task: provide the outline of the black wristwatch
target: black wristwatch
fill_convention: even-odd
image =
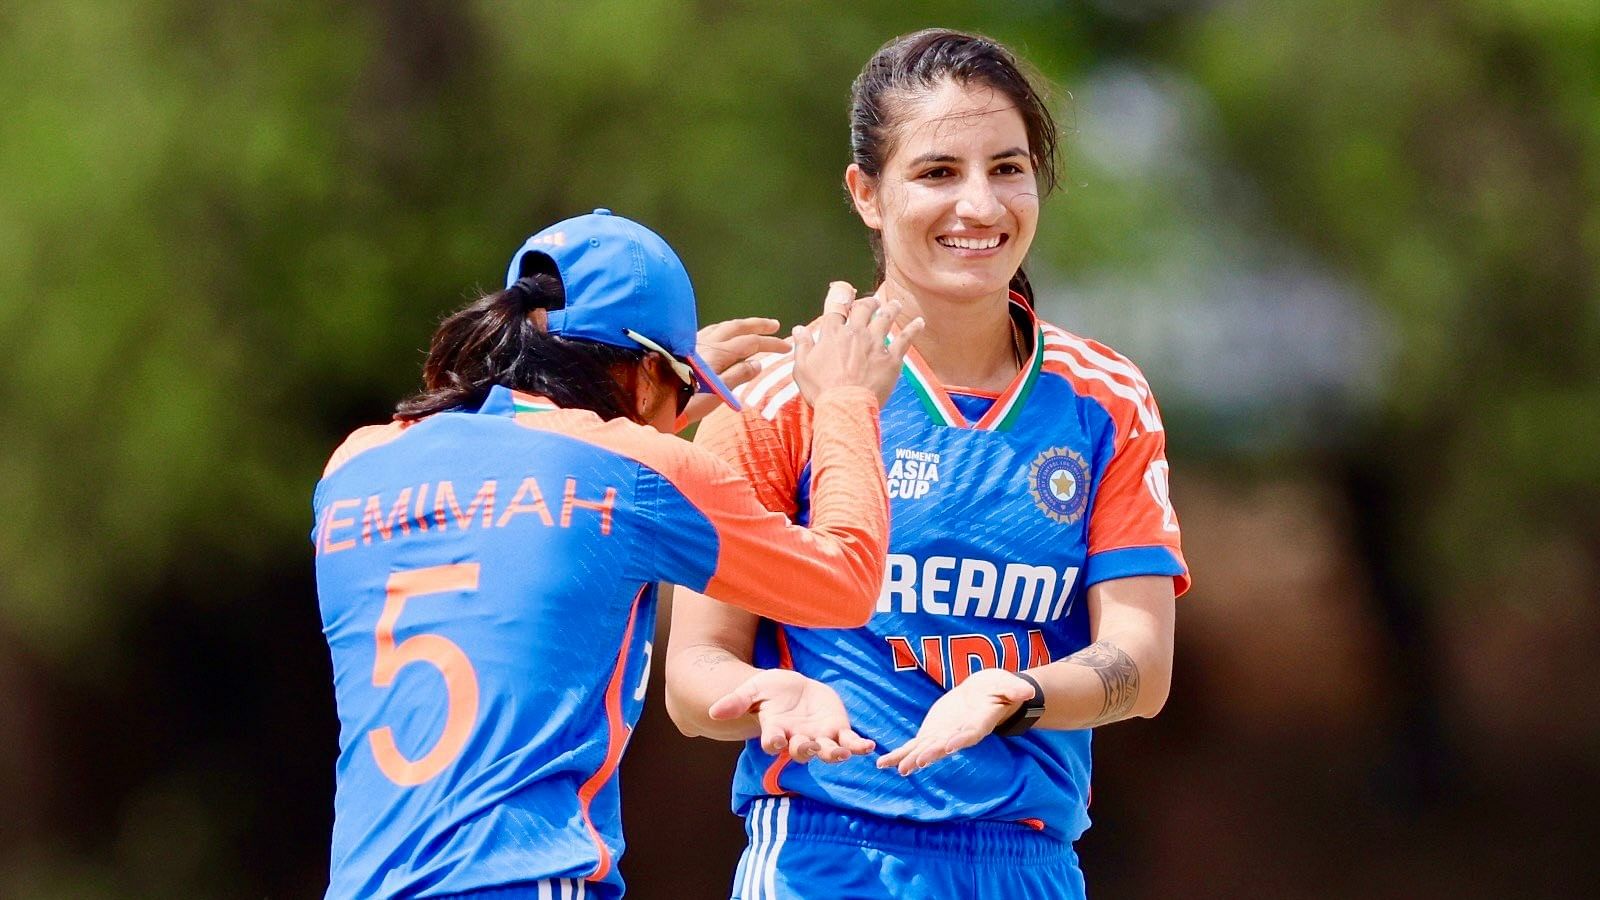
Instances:
[[[1033,697],[1025,701],[1010,715],[996,726],[992,733],[1002,736],[1014,736],[1022,734],[1031,729],[1038,718],[1043,714],[1045,707],[1045,696],[1041,685],[1031,676],[1021,671],[1013,674],[1030,684],[1034,690]]]

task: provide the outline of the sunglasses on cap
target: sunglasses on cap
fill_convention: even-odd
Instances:
[[[676,411],[681,416],[698,390],[692,370],[688,364],[679,359],[658,343],[633,330],[624,328],[623,333],[629,338],[664,358],[681,382],[677,388]]]

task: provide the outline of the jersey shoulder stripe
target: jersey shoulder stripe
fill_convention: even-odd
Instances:
[[[393,441],[403,435],[410,423],[396,421],[380,425],[365,426],[357,429],[348,436],[332,454],[323,471],[323,477],[325,478],[360,454]]]
[[[794,378],[794,356],[790,351],[780,354],[763,354],[754,358],[760,365],[761,371],[758,376],[736,390],[735,395],[743,405],[758,410],[761,416],[769,421],[776,420],[783,407],[799,397],[799,387]]]
[[[1054,325],[1040,321],[1044,339],[1044,370],[1068,381],[1077,393],[1091,397],[1105,407],[1117,424],[1120,440],[1135,436],[1130,427],[1146,433],[1163,431],[1163,426],[1159,412],[1147,381],[1138,367],[1124,356],[1104,344],[1075,335]]]

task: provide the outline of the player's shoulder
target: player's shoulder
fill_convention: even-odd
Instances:
[[[327,478],[362,453],[384,445],[402,436],[411,423],[399,421],[392,421],[388,423],[360,427],[349,434],[332,453],[323,470],[323,478]]]
[[[535,430],[564,435],[603,452],[622,458],[680,484],[701,481],[724,474],[718,468],[720,461],[706,451],[681,438],[623,418],[603,419],[588,410],[558,410],[517,416],[518,423]]]
[[[1043,343],[1042,371],[1067,382],[1076,394],[1096,401],[1117,421],[1139,420],[1147,431],[1161,430],[1160,417],[1148,382],[1142,371],[1132,360],[1103,342],[1076,334],[1056,325],[1040,320]]]
[[[804,405],[794,373],[794,355],[792,349],[779,353],[765,353],[750,358],[759,369],[759,374],[734,390],[734,395],[744,409],[768,421],[777,421],[787,413],[792,414]]]

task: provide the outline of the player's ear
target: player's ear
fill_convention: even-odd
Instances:
[[[865,172],[859,165],[852,163],[846,168],[845,181],[855,209],[865,225],[875,231],[882,229],[882,218],[878,210],[877,180]]]
[[[663,384],[664,372],[667,368],[657,353],[646,353],[634,370],[632,379],[634,387],[635,421],[642,423],[650,423],[657,415],[662,402],[673,402],[673,398],[665,398],[666,389]]]

